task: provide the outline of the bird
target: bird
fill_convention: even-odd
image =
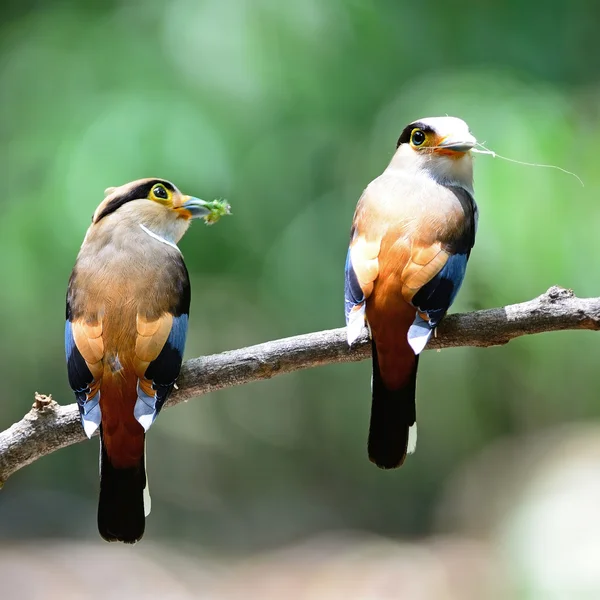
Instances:
[[[416,448],[416,417],[415,394],[419,355],[453,302],[462,284],[477,229],[478,211],[474,198],[472,149],[478,144],[464,120],[455,117],[445,116],[423,118],[408,124],[399,137],[394,155],[384,172],[368,185],[359,200],[354,214],[345,268],[345,310],[347,339],[350,346],[361,336],[366,324],[370,334],[372,354],[372,398],[368,442],[368,455],[371,462],[383,469],[398,468]]]
[[[99,533],[105,540],[135,543],[142,538],[150,505],[145,464],[145,436],[171,392],[180,371],[186,338],[191,294],[188,272],[177,244],[194,218],[204,218],[207,223],[228,212],[229,204],[219,214],[217,200],[210,202],[182,194],[175,185],[165,179],[145,178],[105,190],[105,197],[95,211],[69,279],[66,302],[65,348],[69,383],[76,397],[84,433],[91,438],[98,428],[100,435],[100,488],[97,519]]]

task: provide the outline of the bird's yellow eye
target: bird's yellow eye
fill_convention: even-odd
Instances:
[[[426,134],[420,129],[414,129],[411,134],[411,144],[414,146],[421,146],[426,140]]]
[[[167,189],[161,184],[156,184],[151,191],[151,196],[153,199],[164,200],[168,200],[169,196]]]

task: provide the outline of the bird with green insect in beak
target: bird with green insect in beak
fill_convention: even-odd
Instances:
[[[101,536],[108,541],[136,542],[142,537],[150,507],[145,464],[145,434],[153,423],[172,390],[181,367],[187,331],[190,302],[190,284],[186,267],[177,243],[188,229],[192,219],[203,218],[208,224],[229,213],[229,204],[217,200],[210,202],[184,195],[170,182],[160,179],[142,179],[105,191],[105,197],[96,210],[82,245],[70,278],[67,293],[65,343],[69,383],[76,397],[84,430],[89,438],[99,428],[100,438],[100,491],[98,509],[98,526]]]
[[[372,339],[372,402],[368,446],[370,461],[385,469],[399,467],[416,446],[416,416],[415,395],[418,360],[432,333],[445,315],[460,289],[475,237],[477,222],[477,207],[474,199],[472,157],[470,151],[477,143],[465,122],[453,116],[421,119],[406,126],[400,136],[394,156],[384,172],[368,185],[358,203],[354,216],[345,271],[345,310],[349,345],[359,337],[366,321]]]

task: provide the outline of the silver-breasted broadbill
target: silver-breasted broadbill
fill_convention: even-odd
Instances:
[[[372,339],[372,402],[368,446],[369,459],[382,469],[401,466],[408,452],[414,451],[416,440],[415,388],[419,355],[454,300],[463,280],[470,253],[475,241],[477,213],[473,190],[472,150],[476,141],[465,122],[453,116],[421,119],[406,126],[400,136],[394,156],[385,171],[368,185],[358,203],[354,216],[345,272],[345,309],[349,344],[358,338],[366,320]]]
[[[100,489],[98,509],[98,526],[101,536],[108,541],[136,542],[142,537],[150,507],[145,464],[145,434],[157,416],[172,390],[181,367],[187,331],[190,302],[190,284],[186,267],[177,244],[194,218],[201,217],[210,222],[215,215],[215,203],[184,195],[169,181],[151,178],[139,180],[105,191],[105,197],[96,210],[82,245],[70,278],[67,293],[65,341],[69,383],[75,393],[85,433],[90,437],[98,428],[100,435]]]

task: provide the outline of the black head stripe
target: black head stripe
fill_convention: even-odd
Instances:
[[[147,198],[150,193],[150,191],[157,183],[161,183],[164,187],[172,192],[175,191],[175,187],[169,182],[165,180],[153,179],[144,182],[111,199],[98,216],[95,222],[97,223],[103,218],[112,213],[125,204],[130,201]]]
[[[396,148],[405,143],[409,143],[412,131],[417,128],[421,130],[426,133],[431,133],[435,131],[432,127],[421,122],[414,122],[405,127],[400,136],[398,140]]]

